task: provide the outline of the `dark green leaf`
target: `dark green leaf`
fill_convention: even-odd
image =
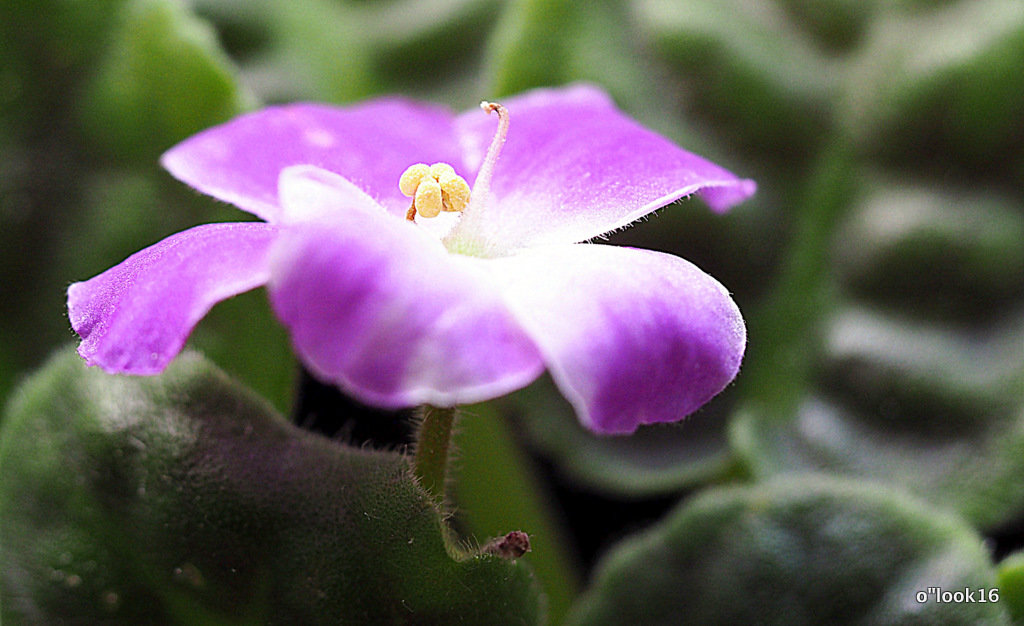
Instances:
[[[87,3],[74,0],[5,0],[0,6],[0,49],[3,59],[0,70],[0,116],[14,120],[22,126],[18,132],[33,137],[32,128],[45,124],[63,126],[62,120],[71,101],[81,93],[81,77],[90,71],[111,37],[116,15],[125,0],[95,0]]]
[[[4,621],[54,624],[66,616],[91,623],[207,624],[464,623],[537,623],[540,609],[532,576],[524,563],[465,553],[453,546],[437,509],[411,476],[406,458],[399,454],[350,448],[290,426],[259,399],[235,384],[195,354],[180,356],[162,376],[150,378],[111,376],[89,368],[71,351],[59,355],[22,387],[9,408],[0,443],[2,538],[2,601]]]
[[[680,507],[659,525],[619,545],[601,564],[593,586],[583,598],[571,624],[809,624],[1009,624],[1004,606],[990,602],[941,603],[929,598],[920,603],[916,595],[934,586],[952,592],[970,590],[976,595],[994,587],[997,579],[980,538],[964,523],[888,488],[811,476],[751,486],[709,491]]]

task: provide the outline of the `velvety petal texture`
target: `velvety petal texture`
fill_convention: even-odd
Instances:
[[[286,168],[281,172],[279,182],[279,195],[281,207],[281,223],[285,226],[311,222],[338,223],[347,211],[358,210],[374,213],[384,213],[384,208],[348,180],[334,173],[314,166],[299,165]]]
[[[510,129],[491,186],[492,197],[484,214],[467,216],[462,227],[477,237],[510,249],[534,245],[581,242],[630,224],[645,215],[684,196],[699,192],[712,208],[720,212],[750,196],[755,191],[755,184],[679,147],[621,114],[604,92],[585,84],[562,89],[540,89],[501,102],[510,113]],[[493,116],[482,116],[479,111],[466,111],[455,120],[461,144],[466,147],[466,161],[474,168],[478,167],[496,126]]]
[[[678,421],[711,399],[736,376],[745,348],[746,334],[742,316],[724,287],[694,265],[677,257],[651,251],[601,245],[580,244],[534,248],[510,257],[487,261],[511,308],[541,350],[552,377],[586,426],[598,433],[623,434],[632,432],[641,424]]]
[[[474,260],[449,254],[439,241],[409,221],[397,220],[384,212],[341,207],[331,221],[298,225],[283,231],[272,253],[270,299],[278,315],[291,332],[296,351],[317,377],[334,383],[367,402],[386,407],[401,407],[427,403],[442,406],[475,402],[503,395],[536,379],[544,367],[536,348]]]
[[[295,104],[269,108],[243,116],[193,136],[165,153],[161,162],[173,175],[196,189],[250,212],[271,223],[279,221],[278,181],[282,169],[294,165],[313,165],[343,176],[397,215],[403,215],[409,204],[396,185],[405,168],[416,162],[447,162],[460,170],[464,169],[459,148],[453,138],[453,116],[447,110],[399,99],[382,99],[343,109],[317,104]]]
[[[171,236],[133,255],[120,264],[89,280],[71,285],[67,291],[70,323],[82,339],[78,352],[88,364],[100,366],[109,373],[158,374],[178,354],[195,325],[217,302],[265,284],[269,276],[267,253],[276,235],[276,227],[261,223],[225,223],[199,226]]]
[[[272,107],[202,132],[168,151],[161,160],[172,174],[201,191],[257,215],[267,222],[203,225],[165,239],[102,274],[68,289],[69,317],[82,339],[79,352],[88,362],[111,372],[157,374],[179,352],[195,324],[216,302],[266,283],[274,310],[288,328],[297,354],[312,373],[366,402],[387,407],[470,403],[497,397],[529,383],[547,368],[586,426],[599,433],[630,433],[641,424],[679,420],[698,408],[733,380],[743,355],[746,331],[739,312],[723,286],[688,262],[661,253],[579,243],[625,225],[682,196],[698,193],[719,212],[753,194],[754,184],[680,148],[622,115],[599,88],[580,85],[535,91],[503,101],[511,126],[490,183],[490,193],[474,196],[465,212],[405,220],[411,201],[399,191],[398,180],[410,164],[446,162],[468,181],[475,181],[499,120],[476,109],[460,114],[392,97],[340,109],[311,103]]]

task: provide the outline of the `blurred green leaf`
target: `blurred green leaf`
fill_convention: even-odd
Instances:
[[[732,457],[726,445],[724,407],[708,407],[679,424],[645,426],[629,437],[598,436],[581,426],[571,406],[560,394],[550,377],[546,377],[500,402],[507,412],[521,419],[530,436],[530,440],[544,455],[557,461],[558,469],[576,482],[619,497],[640,498],[680,492],[701,483],[720,479],[734,469]]]
[[[1006,606],[1008,611],[1013,618],[1015,624],[1024,624],[1024,553],[1018,552],[1005,558],[998,566],[998,587],[1000,595],[1000,601]]]
[[[1020,154],[1020,146],[1024,141],[1024,30],[1024,4],[1016,0],[975,0],[968,2],[951,2],[932,11],[888,12],[874,23],[863,51],[855,56],[843,99],[840,119],[845,127],[870,153],[893,157],[961,162],[999,168],[1007,157]]]
[[[483,48],[494,27],[494,17],[501,4],[500,0],[405,0],[383,3],[367,3],[368,10],[362,17],[373,36],[372,55],[375,74],[391,89],[419,95],[443,102],[457,109],[467,109],[482,97],[495,95],[481,92],[478,75],[484,60]]]
[[[876,0],[779,0],[779,4],[787,11],[793,21],[804,30],[811,33],[824,50],[836,53],[848,50],[860,42],[870,21],[877,12],[881,3]]]
[[[857,209],[836,235],[835,267],[843,282],[854,293],[889,307],[904,307],[925,318],[966,322],[1000,318],[1024,292],[1024,213],[1013,199],[993,191],[971,191],[946,185],[933,187],[876,176],[867,186]]]
[[[831,234],[833,255],[809,265],[824,270],[828,261],[837,261],[817,291],[830,300],[782,330],[783,340],[772,345],[776,354],[784,352],[785,341],[797,341],[809,363],[805,380],[796,383],[784,404],[768,399],[769,389],[780,390],[786,384],[768,368],[755,367],[746,381],[749,399],[733,424],[734,442],[756,477],[812,468],[894,483],[955,511],[987,530],[1016,519],[1024,509],[1024,489],[1019,480],[1024,470],[1024,321],[1018,312],[1024,290],[1017,279],[1024,264],[1024,217],[1015,201],[905,184],[898,186],[877,185],[861,193]],[[816,335],[800,334],[800,319],[816,325]]]
[[[506,6],[490,44],[488,67],[492,75],[493,97],[511,94],[542,85],[557,85],[571,80],[574,74],[570,68],[573,55],[572,46],[583,23],[576,18],[589,3],[575,3],[562,0],[512,0]]]
[[[685,2],[674,0],[641,0],[636,3],[641,29],[651,39],[654,49],[670,64],[698,113],[715,124],[718,130],[740,144],[770,152],[776,160],[802,158],[819,143],[832,118],[828,100],[837,85],[839,69],[825,57],[788,20],[775,4],[766,0],[700,0]]]
[[[195,354],[180,356],[162,376],[148,378],[113,376],[86,367],[73,351],[64,351],[24,385],[9,406],[0,443],[2,537],[2,608],[5,621],[54,624],[69,616],[91,623],[203,624],[466,623],[537,623],[540,607],[533,577],[524,563],[460,552],[451,544],[439,511],[415,482],[403,455],[350,448],[291,426],[275,414],[265,402],[238,386]]]
[[[992,589],[997,579],[980,538],[963,522],[917,502],[902,493],[885,488],[809,475],[747,487],[711,490],[682,505],[661,524],[619,545],[599,566],[594,585],[582,599],[570,623],[579,624],[930,624],[1008,624],[1007,610],[999,603],[963,603],[917,602],[916,594],[933,586],[952,591]]]
[[[356,19],[356,15],[346,3],[329,0],[267,0],[252,6],[262,10],[258,17],[261,27],[266,30],[267,44],[258,55],[252,55],[248,63],[243,66],[243,78],[266,101],[311,99],[340,102],[360,99],[374,93],[374,78],[371,71],[368,44],[370,32]]]
[[[387,2],[366,2],[338,0],[198,0],[197,11],[210,19],[220,31],[227,49],[241,69],[241,80],[265,101],[313,100],[347,102],[395,89],[410,95],[425,96],[464,109],[473,99],[480,100],[474,85],[474,75],[483,60],[480,53],[497,0],[391,0]]]
[[[0,65],[0,117],[16,120],[19,132],[29,136],[33,135],[32,129],[42,125],[63,126],[63,114],[73,99],[81,93],[80,84],[83,74],[89,73],[111,36],[117,12],[126,0],[96,0],[89,2],[74,0],[5,0],[0,6],[0,49],[4,61]]]
[[[611,94],[618,104],[630,112],[642,116],[649,125],[691,146],[700,139],[674,115],[672,98],[662,84],[654,58],[639,39],[635,13],[628,4],[615,0],[598,0],[584,3],[565,0],[513,0],[505,5],[488,45],[484,79],[487,84],[486,97],[498,97],[540,87],[557,85],[575,81],[588,81],[597,83]]]
[[[112,42],[89,86],[80,114],[91,141],[122,159],[133,157],[152,160],[179,140],[214,123],[225,121],[242,109],[253,104],[251,98],[240,91],[233,77],[231,63],[218,46],[214,32],[174,0],[134,0],[124,8]]]

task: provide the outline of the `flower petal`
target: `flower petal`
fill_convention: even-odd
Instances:
[[[180,351],[195,324],[218,302],[264,284],[268,277],[267,252],[277,233],[276,227],[261,223],[222,223],[199,226],[173,235],[131,256],[120,264],[87,281],[73,284],[68,288],[68,309],[72,326],[82,339],[78,352],[91,365],[98,365],[108,372],[146,375],[159,373]]]
[[[436,238],[414,225],[386,214],[355,209],[338,212],[330,223],[303,224],[284,229],[271,255],[270,299],[279,317],[290,330],[295,349],[309,369],[321,379],[336,384],[367,403],[388,407],[410,406],[427,403],[444,407],[497,397],[527,384],[541,373],[544,367],[534,344],[518,324],[478,266],[478,260],[449,255]]]
[[[720,212],[752,195],[755,184],[678,147],[659,135],[646,129],[619,112],[606,94],[591,86],[579,85],[567,88],[535,90],[501,102],[510,112],[510,129],[491,184],[492,198],[484,219],[474,215],[463,228],[482,240],[507,243],[507,249],[550,243],[582,242],[626,225],[660,207],[693,193],[700,193],[713,209]],[[495,130],[495,121],[476,110],[460,114],[455,125],[467,150],[467,161],[475,171]]]
[[[305,164],[317,166],[345,177],[396,215],[403,215],[409,203],[398,188],[399,177],[408,166],[419,161],[430,163],[444,161],[462,171],[461,152],[454,138],[453,117],[446,110],[397,99],[380,99],[346,109],[314,104],[298,104],[269,108],[243,116],[193,136],[169,150],[162,158],[162,164],[176,177],[200,191],[236,205],[272,223],[281,219],[278,191],[279,174],[287,166]]]
[[[350,210],[361,210],[385,214],[385,209],[363,191],[348,180],[335,173],[310,165],[298,165],[285,168],[280,174],[279,183],[279,199],[281,207],[281,225],[288,225],[325,220],[332,221],[339,213]]]
[[[623,434],[632,432],[641,424],[676,421],[688,416],[724,388],[736,376],[745,347],[745,329],[741,314],[725,289],[714,279],[683,259],[657,252],[600,245],[578,244],[533,248],[516,255],[487,261],[518,318],[539,346],[551,374],[585,426],[598,433]]]

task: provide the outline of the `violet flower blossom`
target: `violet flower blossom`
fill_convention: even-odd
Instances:
[[[173,175],[198,190],[258,216],[265,222],[209,223],[170,236],[90,280],[69,286],[70,322],[81,338],[80,356],[109,372],[145,375],[161,372],[181,349],[195,324],[219,301],[265,284],[276,314],[288,328],[298,357],[315,375],[367,403],[392,408],[428,404],[446,406],[484,401],[525,386],[547,369],[586,427],[598,433],[630,433],[640,424],[681,420],[723,389],[737,373],[745,346],[745,325],[736,306],[722,285],[687,261],[665,253],[584,242],[624,226],[684,196],[698,192],[712,209],[720,212],[752,195],[754,184],[676,146],[619,113],[605,93],[588,85],[534,91],[508,99],[495,136],[495,118],[474,110],[456,115],[437,107],[391,97],[344,108],[307,104],[270,107],[203,132],[167,151],[161,162]],[[397,183],[408,166],[418,163],[449,163],[458,174],[476,179],[465,211],[405,219],[411,208]]]

